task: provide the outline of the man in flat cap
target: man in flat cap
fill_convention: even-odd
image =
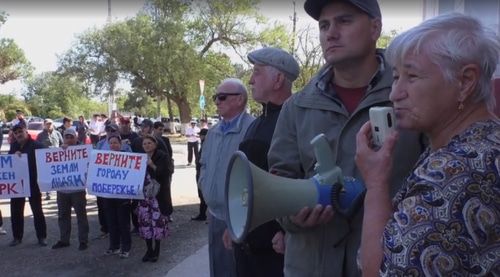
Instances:
[[[243,140],[238,149],[245,153],[249,160],[263,170],[268,171],[267,155],[278,117],[283,104],[291,95],[293,82],[297,79],[300,69],[298,64],[294,57],[282,49],[270,47],[266,47],[249,53],[247,57],[253,65],[253,71],[249,81],[253,99],[257,102],[262,104],[263,109],[262,113],[249,127]],[[224,235],[226,247],[233,246],[238,276],[283,276],[283,265],[284,259],[283,254],[273,251],[272,238],[281,228],[277,221],[273,220],[258,227],[249,234],[243,242],[231,244],[231,240],[227,229]]]
[[[310,141],[318,134],[323,133],[329,142],[332,152],[333,159],[341,169],[344,176],[351,176],[360,180],[361,178],[354,161],[356,135],[361,126],[369,119],[368,109],[373,106],[390,106],[389,96],[392,82],[392,71],[385,62],[382,51],[376,49],[376,43],[381,31],[381,15],[377,0],[307,0],[304,6],[307,13],[318,21],[320,42],[326,63],[301,92],[294,94],[284,105],[278,119],[268,156],[270,172],[282,176],[293,178],[310,178],[316,173],[314,169],[316,158]],[[318,205],[314,207],[305,207],[296,214],[278,219],[286,233],[283,244],[283,233],[278,233],[272,242],[285,248],[284,276],[361,276],[356,260],[360,242],[362,222],[362,207],[350,218],[345,218],[335,212],[331,206]],[[420,151],[418,136],[401,133],[394,164],[398,165],[390,181],[395,185],[399,184],[409,172]],[[402,144],[406,145],[406,151],[402,151]]]

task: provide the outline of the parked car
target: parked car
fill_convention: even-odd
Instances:
[[[8,134],[10,129],[10,123],[8,122],[3,122],[2,120],[1,124],[1,128],[2,134]]]
[[[53,120],[53,125],[55,129],[56,129],[63,125],[63,118],[61,117],[62,118],[57,118]]]
[[[174,116],[173,123],[171,123],[170,118],[165,117],[161,117],[161,122],[163,122],[165,126],[165,132],[167,132],[172,133],[171,128],[171,124],[175,128],[175,132],[178,133],[182,132],[181,131],[181,126],[180,119]]]
[[[34,140],[36,140],[38,135],[38,134],[42,132],[44,127],[43,120],[42,122],[38,122],[28,122],[27,127],[27,132],[30,137]]]

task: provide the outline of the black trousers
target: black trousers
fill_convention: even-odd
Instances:
[[[204,216],[206,216],[207,206],[207,205],[204,199],[202,191],[198,188],[197,190],[200,201],[199,210],[199,215]],[[200,173],[200,167],[199,163],[197,163],[196,168],[196,183],[200,182],[199,181]]]
[[[198,195],[200,200],[199,211],[199,215],[204,216],[206,216],[207,206],[206,202],[205,201],[201,190],[198,187]]]
[[[161,186],[160,190],[157,196],[156,197],[158,201],[159,208],[161,213],[166,216],[170,216],[173,212],[173,206],[171,194],[171,184],[172,178],[171,174],[168,182],[166,182],[167,186]]]
[[[12,230],[14,239],[22,240],[24,232],[24,210],[26,198],[12,198],[10,202],[11,216]],[[34,220],[34,224],[36,233],[38,239],[45,239],[47,236],[47,232],[46,223],[42,207],[41,192],[35,193],[32,190],[32,195],[29,199],[29,203],[31,208]]]
[[[104,198],[104,208],[106,213],[110,239],[109,249],[120,249],[125,252],[129,252],[131,248],[130,220],[130,199],[116,199]]]
[[[284,255],[276,253],[272,248],[267,249],[253,250],[246,244],[239,244],[233,243],[233,247],[236,264],[236,268],[238,277],[251,277],[255,276],[264,277],[279,277],[284,276]]]
[[[137,211],[136,211],[139,201],[139,200],[134,199],[132,200],[131,201],[131,210],[130,208],[131,216],[132,226],[137,229],[138,228],[139,228],[138,218]]]
[[[198,161],[198,155],[199,151],[198,147],[199,143],[197,142],[188,142],[187,146],[188,148],[188,163],[192,163],[193,156],[193,152],[194,152],[195,160],[195,162]]]
[[[106,218],[106,214],[104,208],[104,199],[106,198],[100,197],[96,197],[97,201],[98,215],[98,219],[100,226],[100,231],[104,233],[108,233],[109,231],[107,222]]]
[[[3,219],[2,214],[0,209],[0,227],[4,226],[3,225]]]
[[[100,136],[96,135],[92,135],[92,134],[90,135],[91,143],[94,145],[96,145],[99,140],[100,140]]]

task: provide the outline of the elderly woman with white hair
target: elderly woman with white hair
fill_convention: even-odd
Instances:
[[[397,127],[424,132],[428,137],[429,145],[416,164],[412,173],[391,202],[388,181],[392,166],[390,157],[398,136],[397,132],[392,133],[386,140],[382,148],[377,151],[372,148],[370,123],[366,123],[357,134],[356,162],[366,183],[366,192],[360,259],[363,276],[500,276],[500,122],[492,112],[494,100],[491,84],[491,80],[499,59],[500,48],[497,36],[483,27],[479,21],[471,17],[457,14],[447,14],[428,20],[396,37],[387,50],[387,59],[393,67],[394,80],[390,97],[393,103]]]

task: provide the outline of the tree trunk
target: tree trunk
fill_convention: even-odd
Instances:
[[[190,122],[191,118],[191,109],[189,103],[185,97],[177,97],[173,99],[175,103],[176,103],[178,107],[181,124],[182,124],[181,131],[182,134],[185,134],[185,128],[186,124]]]
[[[167,102],[168,116],[171,122],[173,121],[173,114],[171,100],[169,96],[167,96]]]

